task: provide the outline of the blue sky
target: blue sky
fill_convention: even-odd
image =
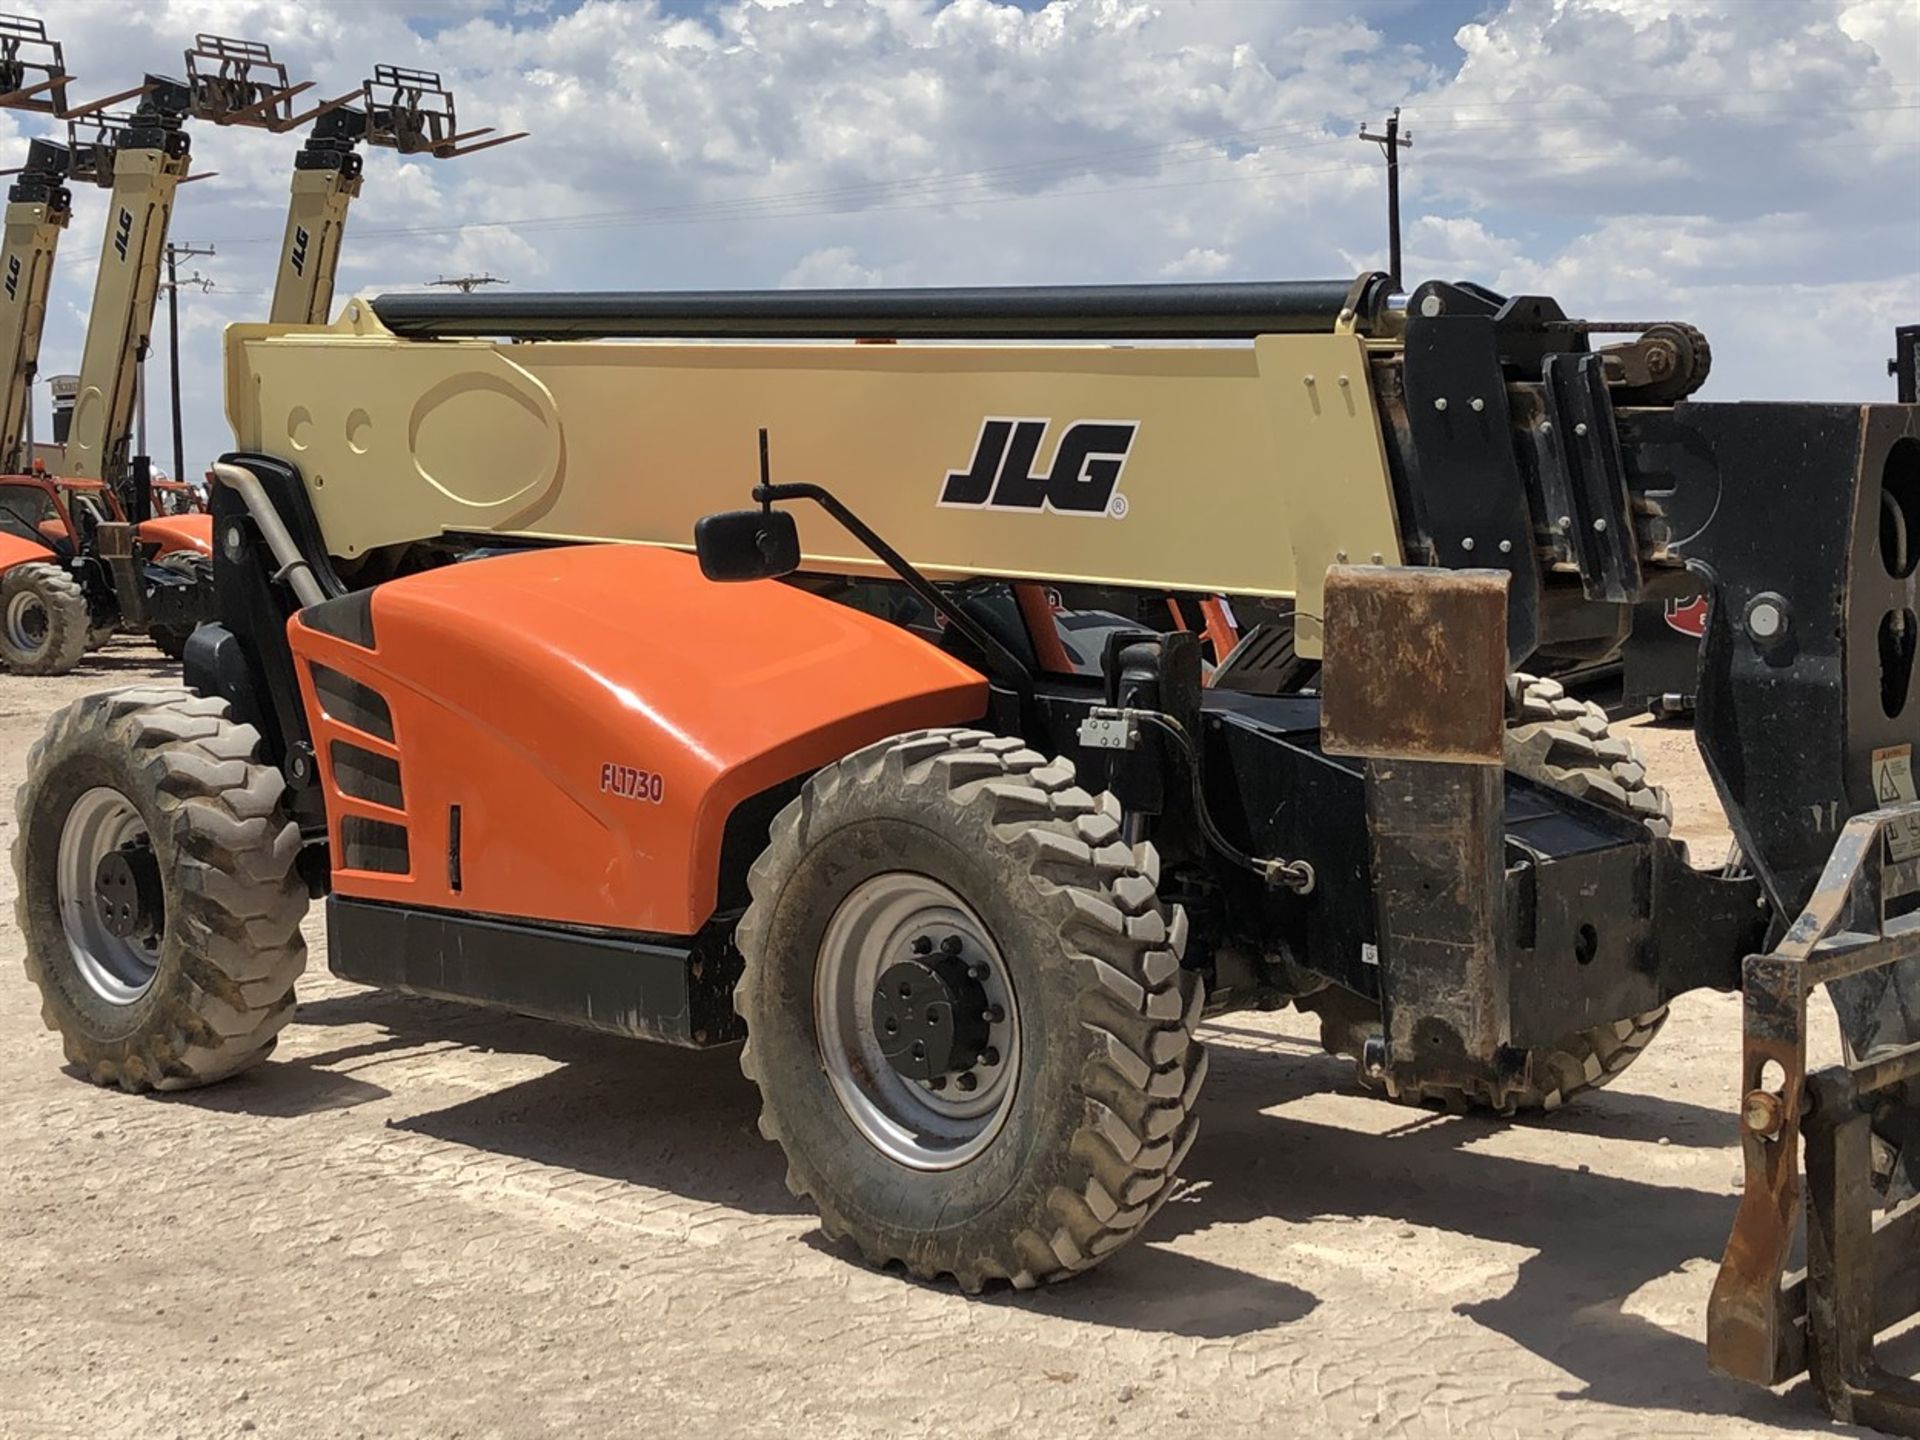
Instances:
[[[1709,396],[1826,398],[1884,397],[1893,323],[1920,320],[1920,7],[1911,0],[906,0],[153,0],[61,0],[40,12],[66,41],[70,67],[104,90],[171,68],[196,30],[260,39],[324,91],[352,87],[378,60],[442,69],[458,94],[463,122],[529,130],[527,141],[450,163],[372,155],[348,232],[341,293],[488,270],[524,290],[1331,277],[1385,261],[1381,161],[1353,132],[1400,103],[1416,140],[1405,170],[1408,279],[1437,275],[1556,296],[1570,312],[1597,318],[1686,318],[1708,329],[1717,359]],[[263,316],[295,142],[291,137],[201,129],[195,156],[218,176],[181,192],[174,234],[216,246],[213,293],[184,296],[188,449],[199,463],[225,446],[218,382],[220,327]],[[63,252],[42,363],[48,373],[76,365],[104,218],[103,196],[84,190]],[[0,116],[0,152],[47,128],[30,117]]]

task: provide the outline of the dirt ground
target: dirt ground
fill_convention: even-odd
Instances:
[[[1760,1392],[1708,1375],[1701,1340],[1708,1289],[1735,1205],[1737,1004],[1730,996],[1687,997],[1651,1053],[1614,1087],[1544,1121],[1507,1124],[1407,1111],[1362,1094],[1296,1015],[1233,1018],[1208,1028],[1214,1063],[1183,1188],[1138,1242],[1092,1276],[1034,1295],[966,1297],[868,1271],[829,1245],[785,1192],[779,1155],[755,1133],[756,1100],[729,1053],[690,1055],[353,987],[326,976],[318,910],[308,929],[316,959],[296,1019],[271,1062],[227,1086],[156,1101],[97,1090],[66,1073],[23,974],[10,917],[0,937],[0,1436],[497,1437],[654,1434],[809,1436],[1333,1435],[1498,1437],[1725,1436],[1834,1431],[1805,1392]],[[0,678],[0,788],[10,795],[47,713],[79,693],[167,676],[156,654],[125,640],[62,681]],[[1725,831],[1684,730],[1642,728],[1638,735],[1700,855],[1724,853]]]

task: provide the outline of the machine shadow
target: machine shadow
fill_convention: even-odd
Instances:
[[[1148,1239],[1274,1217],[1301,1224],[1334,1216],[1390,1219],[1529,1250],[1506,1293],[1456,1310],[1571,1374],[1566,1396],[1620,1406],[1731,1416],[1783,1427],[1835,1433],[1806,1394],[1777,1394],[1709,1374],[1702,1338],[1681,1335],[1625,1310],[1626,1302],[1647,1284],[1684,1268],[1703,1296],[1731,1228],[1736,1196],[1570,1169],[1476,1149],[1503,1121],[1409,1113],[1409,1122],[1382,1135],[1272,1113],[1304,1089],[1329,1088],[1265,1074],[1273,1058],[1216,1046],[1209,1092],[1202,1100],[1203,1137],[1183,1168],[1183,1179],[1199,1202],[1168,1204],[1148,1230]],[[1657,1135],[1712,1114],[1725,1131],[1725,1117],[1702,1110],[1650,1098],[1608,1094],[1589,1098],[1541,1124],[1562,1128],[1581,1114],[1614,1116],[1584,1132],[1649,1138],[1633,1132],[1650,1119]],[[1338,1062],[1298,1062],[1317,1071]]]
[[[1156,1217],[1142,1243],[1076,1283],[1032,1293],[1001,1291],[982,1300],[1093,1324],[1210,1339],[1254,1332],[1301,1319],[1320,1302],[1288,1281],[1232,1269],[1154,1242],[1270,1216],[1302,1222],[1331,1215],[1384,1217],[1531,1249],[1507,1294],[1460,1311],[1573,1374],[1581,1396],[1628,1407],[1667,1407],[1819,1429],[1800,1397],[1782,1397],[1709,1376],[1701,1344],[1622,1311],[1623,1303],[1645,1284],[1680,1267],[1715,1262],[1730,1227],[1734,1198],[1474,1152],[1500,1122],[1406,1112],[1409,1122],[1382,1136],[1272,1113],[1329,1089],[1358,1093],[1349,1063],[1320,1053],[1310,1041],[1216,1025],[1211,1082],[1202,1103],[1205,1134],[1184,1168],[1186,1191]],[[375,1026],[379,1036],[264,1067],[234,1084],[175,1097],[177,1102],[279,1117],[338,1107],[385,1095],[377,1085],[327,1069],[437,1042],[549,1058],[561,1067],[528,1081],[399,1123],[398,1129],[768,1216],[806,1213],[784,1188],[777,1153],[756,1134],[757,1101],[731,1050],[690,1053],[388,991],[353,991],[301,1004],[295,1023],[313,1027]],[[1593,1097],[1529,1124],[1639,1142],[1721,1145],[1730,1122],[1709,1107],[1622,1092]],[[856,1265],[851,1253],[814,1232],[807,1243]]]
[[[1571,1373],[1589,1398],[1626,1406],[1666,1406],[1794,1424],[1811,1418],[1796,1402],[1709,1376],[1701,1344],[1623,1312],[1622,1304],[1642,1286],[1681,1267],[1714,1263],[1730,1227],[1734,1197],[1575,1171],[1473,1151],[1502,1122],[1410,1112],[1384,1136],[1274,1114],[1306,1096],[1335,1089],[1357,1094],[1350,1063],[1322,1054],[1310,1040],[1215,1025],[1212,1076],[1203,1104],[1204,1136],[1185,1166],[1186,1190],[1117,1261],[1068,1286],[992,1296],[982,1303],[1024,1306],[1092,1323],[1210,1338],[1274,1327],[1310,1313],[1318,1299],[1286,1281],[1223,1267],[1153,1242],[1270,1216],[1302,1222],[1329,1215],[1375,1215],[1531,1249],[1507,1294],[1461,1311]],[[778,1155],[755,1131],[756,1100],[731,1051],[682,1052],[444,1002],[359,990],[303,1003],[296,1022],[311,1027],[375,1026],[380,1035],[268,1069],[235,1106],[258,1102],[291,1071],[325,1074],[324,1067],[436,1042],[546,1057],[561,1067],[519,1084],[399,1123],[399,1129],[761,1214],[804,1214],[782,1185]],[[1724,1144],[1730,1122],[1718,1110],[1656,1097],[1609,1091],[1527,1124],[1642,1143]],[[815,1233],[811,1244],[858,1262]]]
[[[1206,1095],[1216,1097],[1229,1085],[1226,1075],[1245,1076],[1259,1106],[1274,1106],[1296,1095],[1337,1090],[1390,1103],[1385,1098],[1358,1085],[1352,1060],[1326,1054],[1315,1040],[1241,1026],[1230,1019],[1204,1024],[1199,1036],[1210,1043],[1210,1075]],[[1552,1113],[1516,1115],[1497,1122],[1501,1125],[1652,1144],[1664,1142],[1683,1147],[1716,1148],[1738,1141],[1735,1118],[1727,1111],[1674,1098],[1610,1089],[1580,1097]],[[1402,1112],[1414,1118],[1424,1112],[1410,1109]]]
[[[1237,1338],[1292,1323],[1312,1313],[1322,1301],[1316,1295],[1288,1282],[1229,1267],[1153,1243],[1134,1243],[1096,1269],[1067,1283],[1021,1291],[1004,1284],[990,1286],[971,1303],[1049,1316],[1093,1326],[1203,1339]],[[815,1230],[803,1238],[808,1247],[853,1266],[865,1268],[856,1250]],[[901,1282],[945,1294],[955,1293],[950,1283],[919,1281],[896,1266],[889,1271]]]
[[[88,653],[80,663],[83,670],[129,671],[150,669],[157,672],[179,674],[181,662],[169,658],[142,636],[120,635]]]
[[[161,1103],[184,1105],[213,1113],[238,1114],[267,1119],[290,1119],[343,1109],[386,1098],[392,1093],[378,1085],[318,1067],[307,1060],[268,1060],[231,1079],[207,1088],[156,1094]],[[68,1073],[78,1076],[82,1073],[77,1067],[68,1067]]]
[[[687,1052],[441,1002],[378,991],[333,995],[301,1005],[295,1021],[302,1026],[377,1026],[384,1035],[261,1071],[262,1092],[285,1082],[285,1071],[348,1062],[441,1041],[553,1059],[561,1068],[447,1108],[395,1122],[396,1129],[764,1215],[810,1215],[812,1210],[787,1192],[779,1152],[757,1134],[758,1097],[739,1069],[735,1049]],[[1245,1334],[1296,1321],[1316,1308],[1318,1297],[1285,1281],[1245,1272],[1150,1243],[1132,1247],[1114,1262],[1069,1285],[1029,1293],[1000,1288],[979,1303],[1027,1308],[1095,1325],[1210,1339]],[[858,1254],[811,1229],[805,1243],[849,1265],[861,1266]]]
[[[376,1026],[383,1036],[308,1057],[306,1064],[332,1065],[441,1042],[489,1051],[540,1056],[560,1063],[557,1069],[449,1107],[393,1122],[395,1128],[500,1154],[765,1215],[804,1214],[804,1207],[786,1191],[777,1151],[757,1134],[758,1097],[740,1071],[735,1047],[697,1051],[654,1045],[473,1007],[380,991],[333,995],[300,1005],[295,1024],[306,1026]]]

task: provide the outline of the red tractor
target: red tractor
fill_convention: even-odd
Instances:
[[[124,627],[142,629],[165,654],[179,659],[210,584],[212,519],[207,513],[170,513],[131,523],[117,495],[101,482],[35,474],[0,476],[0,657],[14,674],[55,675],[72,671],[87,652]],[[171,485],[163,493],[178,503]]]

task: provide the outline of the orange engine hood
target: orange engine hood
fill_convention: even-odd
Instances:
[[[212,556],[212,517],[207,513],[152,517],[138,526],[138,536],[141,541],[158,544],[158,555],[186,551]]]
[[[327,796],[336,892],[368,899],[667,934],[691,934],[714,912],[722,879],[722,841],[736,806],[869,743],[906,730],[972,722],[984,713],[988,686],[979,673],[901,627],[778,582],[709,583],[691,555],[644,545],[567,547],[461,562],[309,608],[288,622]]]

